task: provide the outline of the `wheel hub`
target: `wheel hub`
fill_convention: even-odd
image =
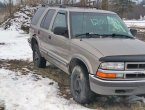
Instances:
[[[76,76],[76,79],[74,84],[74,88],[77,98],[81,93],[81,83],[80,76]]]

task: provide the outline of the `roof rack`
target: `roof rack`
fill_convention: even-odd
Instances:
[[[78,4],[42,4],[42,7],[47,7],[45,6],[49,7],[47,6],[52,7],[56,7],[63,8],[72,7],[85,8],[96,8],[97,10],[97,7],[93,6],[82,6]]]
[[[47,6],[52,7],[57,7],[62,8],[66,8],[66,5],[58,4],[42,4],[42,7],[49,7]]]

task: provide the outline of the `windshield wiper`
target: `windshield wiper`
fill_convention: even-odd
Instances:
[[[127,35],[122,34],[118,34],[114,33],[115,34],[104,34],[101,36],[106,37],[121,38],[127,38],[134,39],[134,37]]]
[[[74,37],[79,38],[77,37],[82,38],[97,38],[95,37],[99,38],[102,36],[100,34],[88,33],[84,33],[82,34],[78,34]]]

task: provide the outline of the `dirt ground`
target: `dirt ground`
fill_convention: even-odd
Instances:
[[[137,37],[139,39],[145,41],[145,28],[139,28],[133,27],[131,28],[137,29],[138,32]]]
[[[0,107],[0,110],[4,110],[5,109]]]

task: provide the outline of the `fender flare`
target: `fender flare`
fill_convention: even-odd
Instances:
[[[73,59],[77,59],[83,62],[87,68],[88,72],[92,74],[93,74],[93,71],[92,66],[89,60],[84,56],[79,54],[75,54],[75,56],[74,54],[70,61],[70,64],[72,60],[73,62]]]

